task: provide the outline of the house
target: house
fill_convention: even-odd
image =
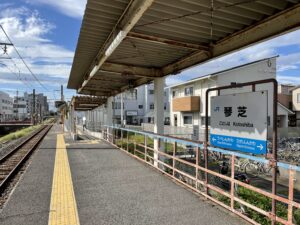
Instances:
[[[292,97],[292,108],[295,113],[295,120],[296,126],[300,126],[300,86],[295,86],[295,87],[291,89]]]

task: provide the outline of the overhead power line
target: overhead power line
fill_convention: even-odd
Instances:
[[[15,46],[6,32],[1,24],[0,23],[0,27],[1,29],[4,33],[10,43],[10,45],[11,43],[13,47],[17,54],[24,64],[26,68],[27,68],[30,73],[34,78],[40,85],[42,87],[46,90],[48,90],[48,89],[45,85],[44,86],[41,82],[37,77],[32,71],[23,58]]]
[[[21,81],[23,84],[29,88],[32,88],[29,86],[29,82],[28,84],[21,79],[20,76],[21,75],[19,75],[15,72],[8,66],[5,64],[0,62],[0,65],[2,65],[6,67],[11,73],[15,75],[17,79]]]
[[[10,72],[15,74],[19,80],[23,82],[24,84],[30,88],[34,88],[33,87],[31,83],[27,81],[26,76],[24,80],[21,78],[20,73],[21,75],[21,71],[20,69],[17,65],[17,64],[13,59],[8,53],[9,52],[5,52],[5,54],[6,54],[8,58],[6,59],[10,59],[13,65],[18,72],[18,74],[8,67],[9,66],[5,64],[0,62],[0,64],[1,64],[7,67],[7,68]]]

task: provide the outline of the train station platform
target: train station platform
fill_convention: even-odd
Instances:
[[[73,141],[68,133],[62,134],[60,126],[54,126],[45,138],[39,148],[34,154],[29,165],[0,214],[0,225],[21,225],[53,224],[70,225],[75,224],[94,225],[105,224],[109,225],[174,224],[188,224],[192,225],[199,224],[231,225],[238,224],[245,224],[245,221],[216,206],[174,182],[160,173],[101,140],[89,140]]]

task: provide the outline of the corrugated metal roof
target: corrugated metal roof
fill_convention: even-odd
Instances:
[[[150,82],[153,78],[179,72],[188,67],[241,48],[262,40],[296,28],[300,23],[300,16],[296,14],[300,11],[300,0],[176,0],[113,0],[88,0],[86,8],[73,64],[67,88],[77,89],[82,94],[111,96],[129,88]],[[123,28],[127,18],[133,26],[126,37],[110,56],[100,65],[100,71],[93,76],[89,76],[93,68],[97,65],[110,43]],[[137,16],[142,7],[137,10],[133,7],[142,5],[144,2],[148,2],[147,8],[141,17]],[[252,32],[256,27],[258,32]]]
[[[82,96],[73,96],[71,100],[71,103],[75,110],[78,111],[85,111],[94,109],[105,103],[107,99],[105,98],[100,97]]]

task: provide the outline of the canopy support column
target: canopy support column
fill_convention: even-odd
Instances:
[[[154,133],[159,134],[164,134],[164,91],[165,79],[164,77],[162,78],[155,78],[154,81]],[[158,151],[160,148],[160,142],[158,139],[154,139],[154,149]],[[158,161],[157,163],[158,158],[158,154],[154,151],[154,166],[158,168]]]

